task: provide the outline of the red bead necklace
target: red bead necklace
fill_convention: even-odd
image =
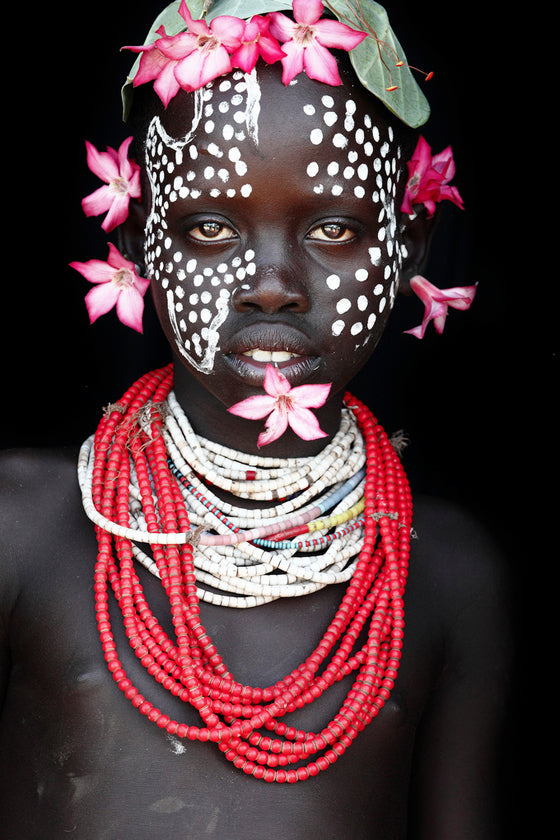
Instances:
[[[170,604],[175,640],[171,639],[152,614],[135,571],[131,542],[96,525],[99,552],[94,576],[97,622],[105,658],[116,684],[137,709],[159,727],[180,738],[216,742],[226,758],[245,773],[268,782],[294,782],[308,779],[333,764],[383,707],[394,684],[400,660],[404,623],[403,597],[408,567],[412,506],[408,480],[391,442],[368,408],[348,393],[344,402],[354,413],[366,443],[365,532],[357,567],[336,614],[316,649],[299,667],[272,686],[261,688],[239,684],[228,671],[201,622],[191,544],[152,544],[153,557]],[[161,429],[163,420],[154,408],[148,435],[137,419],[148,401],[153,407],[164,401],[172,386],[171,365],[141,377],[105,415],[95,434],[92,494],[95,507],[103,515],[122,526],[129,527],[129,479],[133,460],[147,528],[155,534],[163,532],[182,533],[190,529],[188,513],[179,486],[169,467]],[[120,607],[129,644],[144,667],[166,690],[198,710],[202,725],[193,726],[170,719],[134,688],[118,656],[108,611],[109,585]],[[291,727],[281,718],[313,701],[334,683],[354,672],[354,683],[339,712],[318,734]],[[356,639],[368,622],[367,641],[356,651]]]

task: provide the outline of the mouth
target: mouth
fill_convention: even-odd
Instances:
[[[236,342],[237,346],[233,347],[223,357],[236,376],[249,385],[262,387],[266,366],[270,364],[275,366],[290,382],[292,386],[300,384],[308,378],[311,372],[319,366],[319,357],[307,348],[300,337],[274,336],[249,337]]]
[[[279,365],[290,361],[295,358],[301,358],[299,354],[286,351],[267,350],[259,348],[253,348],[242,353],[243,356],[251,359],[257,363]]]

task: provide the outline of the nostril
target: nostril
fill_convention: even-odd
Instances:
[[[309,301],[305,288],[296,279],[285,272],[270,266],[265,269],[256,272],[250,284],[245,283],[234,292],[233,302],[234,308],[241,312],[246,311],[259,310],[268,314],[285,311],[296,312],[308,311]]]

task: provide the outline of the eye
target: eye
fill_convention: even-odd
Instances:
[[[237,238],[236,232],[229,226],[221,222],[214,220],[207,220],[198,223],[187,231],[187,235],[192,239],[203,242],[221,242]]]
[[[350,241],[356,237],[356,232],[349,227],[345,223],[333,221],[324,223],[311,229],[307,235],[309,239],[322,242],[334,242],[338,243]]]

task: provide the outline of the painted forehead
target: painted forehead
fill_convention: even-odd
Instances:
[[[263,94],[255,72],[249,75],[238,72],[194,93],[192,123],[183,136],[172,138],[158,118],[153,119],[148,133],[147,164],[151,179],[163,186],[171,200],[182,198],[250,196],[253,188],[251,181],[251,156],[257,152],[278,152],[278,139],[285,131],[286,121],[301,153],[298,162],[311,182],[314,193],[336,196],[351,195],[379,203],[387,209],[392,205],[400,172],[401,154],[390,127],[380,125],[352,97],[339,91],[317,95],[317,86],[289,101],[289,122],[274,110],[275,100],[268,102],[268,90]]]

